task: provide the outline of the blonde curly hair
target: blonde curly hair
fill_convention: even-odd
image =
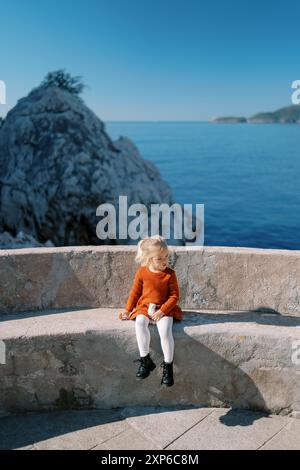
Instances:
[[[137,253],[135,258],[135,262],[140,264],[142,266],[147,266],[151,257],[153,256],[153,251],[163,251],[168,250],[168,246],[165,238],[159,235],[152,235],[154,236],[144,238],[138,242],[137,247]]]

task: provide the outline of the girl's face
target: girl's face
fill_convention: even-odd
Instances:
[[[151,257],[149,261],[151,268],[155,270],[159,270],[163,271],[168,265],[168,259],[169,255],[167,250],[163,251],[155,251]]]

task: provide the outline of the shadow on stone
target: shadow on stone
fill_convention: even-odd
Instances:
[[[68,440],[73,441],[73,448],[79,448],[84,446],[83,440],[90,441],[90,446],[93,447],[93,435],[98,434],[104,439],[112,437],[124,428],[126,417],[138,416],[162,413],[168,411],[173,411],[195,409],[196,411],[199,407],[192,406],[178,407],[151,407],[147,408],[141,407],[130,408],[128,413],[124,413],[124,409],[118,408],[109,410],[103,409],[95,410],[59,411],[29,413],[12,415],[0,418],[0,450],[9,449],[15,449],[29,446],[50,439],[61,438],[61,445]],[[79,435],[67,436],[73,433],[86,430],[86,435]],[[119,425],[117,430],[109,430],[109,426],[105,429],[106,425],[115,425]],[[60,444],[56,441],[49,444],[58,449]]]
[[[300,317],[297,317],[289,315],[283,315],[277,311],[266,307],[260,307],[260,310],[233,311],[229,312],[221,311],[217,313],[212,313],[208,310],[199,312],[191,310],[184,310],[185,318],[189,317],[190,322],[202,324],[207,323],[250,322],[263,325],[270,325],[283,327],[295,327],[300,326]]]
[[[262,418],[265,418],[269,416],[268,413],[258,412],[254,412],[248,413],[250,412],[246,410],[234,409],[230,409],[227,413],[219,418],[220,423],[230,427],[239,426],[252,426],[253,422]]]
[[[189,389],[191,393],[186,393],[186,397],[204,406],[229,407],[234,409],[269,410],[262,395],[251,377],[239,365],[248,362],[255,352],[255,345],[248,342],[234,344],[233,340],[221,331],[212,333],[199,333],[201,326],[213,323],[226,323],[232,320],[232,316],[222,315],[206,315],[185,315],[185,321],[181,323],[174,322],[174,330],[178,332],[175,342],[175,355],[174,362],[178,372],[175,376],[180,393],[180,399],[184,401],[184,393]],[[235,321],[239,321],[236,317]]]

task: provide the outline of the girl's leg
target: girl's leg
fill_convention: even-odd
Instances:
[[[163,350],[164,360],[165,362],[170,363],[173,361],[174,353],[174,340],[172,332],[173,321],[173,317],[169,316],[164,316],[157,322],[157,326],[160,337],[162,350]]]
[[[147,356],[149,352],[150,342],[150,332],[148,327],[149,323],[149,318],[142,314],[138,314],[135,321],[136,333],[137,341],[140,354],[141,358]]]

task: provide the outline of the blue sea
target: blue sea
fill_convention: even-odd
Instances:
[[[233,246],[300,250],[300,125],[260,124],[215,124],[203,122],[155,122],[106,122],[106,130],[114,140],[123,135],[133,140],[143,157],[154,162],[159,169],[162,176],[172,188],[174,201],[179,203],[204,204],[205,222],[205,245],[214,246]]]

